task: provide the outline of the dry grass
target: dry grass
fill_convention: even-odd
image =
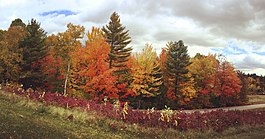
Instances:
[[[248,95],[249,100],[249,104],[264,104],[265,102],[265,95]]]

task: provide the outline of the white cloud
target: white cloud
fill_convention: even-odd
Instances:
[[[131,47],[132,45],[135,51],[140,51],[146,43],[151,43],[156,49],[159,53],[162,47],[165,47],[168,41],[174,41],[183,40],[188,47],[191,57],[197,53],[207,54],[210,52],[221,52],[239,69],[249,72],[258,72],[265,75],[264,69],[265,41],[265,1],[257,0],[244,0],[224,1],[214,0],[210,1],[196,0],[180,0],[176,1],[172,0],[155,1],[147,0],[98,0],[94,1],[84,0],[18,0],[0,0],[0,29],[7,29],[11,22],[16,18],[20,18],[26,23],[32,18],[37,19],[48,33],[54,33],[65,30],[68,22],[84,25],[88,30],[93,26],[101,27],[108,23],[109,17],[112,12],[116,11],[120,14],[122,24],[128,29],[132,40]],[[75,15],[56,15],[41,16],[42,12],[68,10],[77,14]],[[228,44],[232,42],[235,43],[234,45]]]

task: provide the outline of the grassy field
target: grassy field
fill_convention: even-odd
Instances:
[[[181,138],[185,139],[192,138],[201,138],[210,139],[215,138],[232,139],[236,138],[245,139],[265,139],[265,125],[256,127],[245,126],[236,128],[230,128],[221,133],[214,132],[210,130],[202,132],[200,131],[188,131],[182,132],[171,129],[165,130],[154,128],[143,128],[136,125],[132,125],[126,124],[120,121],[117,121],[98,116],[92,112],[88,113],[77,109],[68,109],[52,106],[45,106],[39,102],[34,102],[18,96],[4,93],[0,91],[0,138],[39,138],[54,138],[52,139],[61,138],[91,138],[95,139],[122,138],[128,139],[137,138],[161,138],[176,139]],[[116,128],[110,125],[118,125]]]
[[[248,95],[249,100],[249,104],[260,104],[265,103],[265,95]]]

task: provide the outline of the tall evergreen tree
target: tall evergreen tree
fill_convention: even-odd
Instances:
[[[181,40],[177,42],[169,42],[167,45],[167,52],[166,69],[167,81],[168,93],[171,98],[178,101],[183,100],[185,95],[189,95],[184,92],[185,89],[184,88],[186,83],[190,81],[189,69],[188,71],[187,67],[191,64],[190,59],[190,58],[187,51],[187,46],[184,46],[183,40],[182,42]]]
[[[23,58],[23,62],[21,65],[22,72],[23,74],[20,78],[20,83],[24,84],[24,88],[28,88],[30,87],[35,89],[36,88],[41,86],[45,76],[44,75],[41,68],[41,60],[47,55],[48,49],[45,45],[46,34],[44,30],[40,27],[40,23],[39,23],[34,19],[32,19],[30,23],[26,26],[26,30],[28,34],[24,39],[24,40],[20,42],[20,47],[23,51],[22,54]]]
[[[128,34],[129,30],[125,30],[125,29],[120,22],[120,20],[119,15],[115,12],[111,15],[109,24],[104,27],[103,27],[102,31],[104,32],[104,37],[105,35],[106,40],[110,45],[109,62],[109,68],[116,68],[118,69],[114,71],[115,75],[123,75],[127,74],[129,69],[127,68],[126,63],[128,60],[131,54],[132,48],[127,46],[131,41],[131,39]]]

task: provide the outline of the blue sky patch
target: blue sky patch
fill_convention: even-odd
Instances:
[[[256,52],[254,53],[260,55],[265,56],[265,52]]]
[[[56,16],[59,15],[63,15],[67,16],[71,15],[75,15],[78,14],[74,12],[69,10],[56,10],[52,11],[44,12],[40,14],[41,16],[56,15]]]
[[[223,54],[224,55],[237,55],[249,53],[245,50],[246,49],[240,48],[240,46],[236,45],[238,44],[233,41],[229,41],[231,42],[228,42],[227,47],[212,48],[212,51]]]

